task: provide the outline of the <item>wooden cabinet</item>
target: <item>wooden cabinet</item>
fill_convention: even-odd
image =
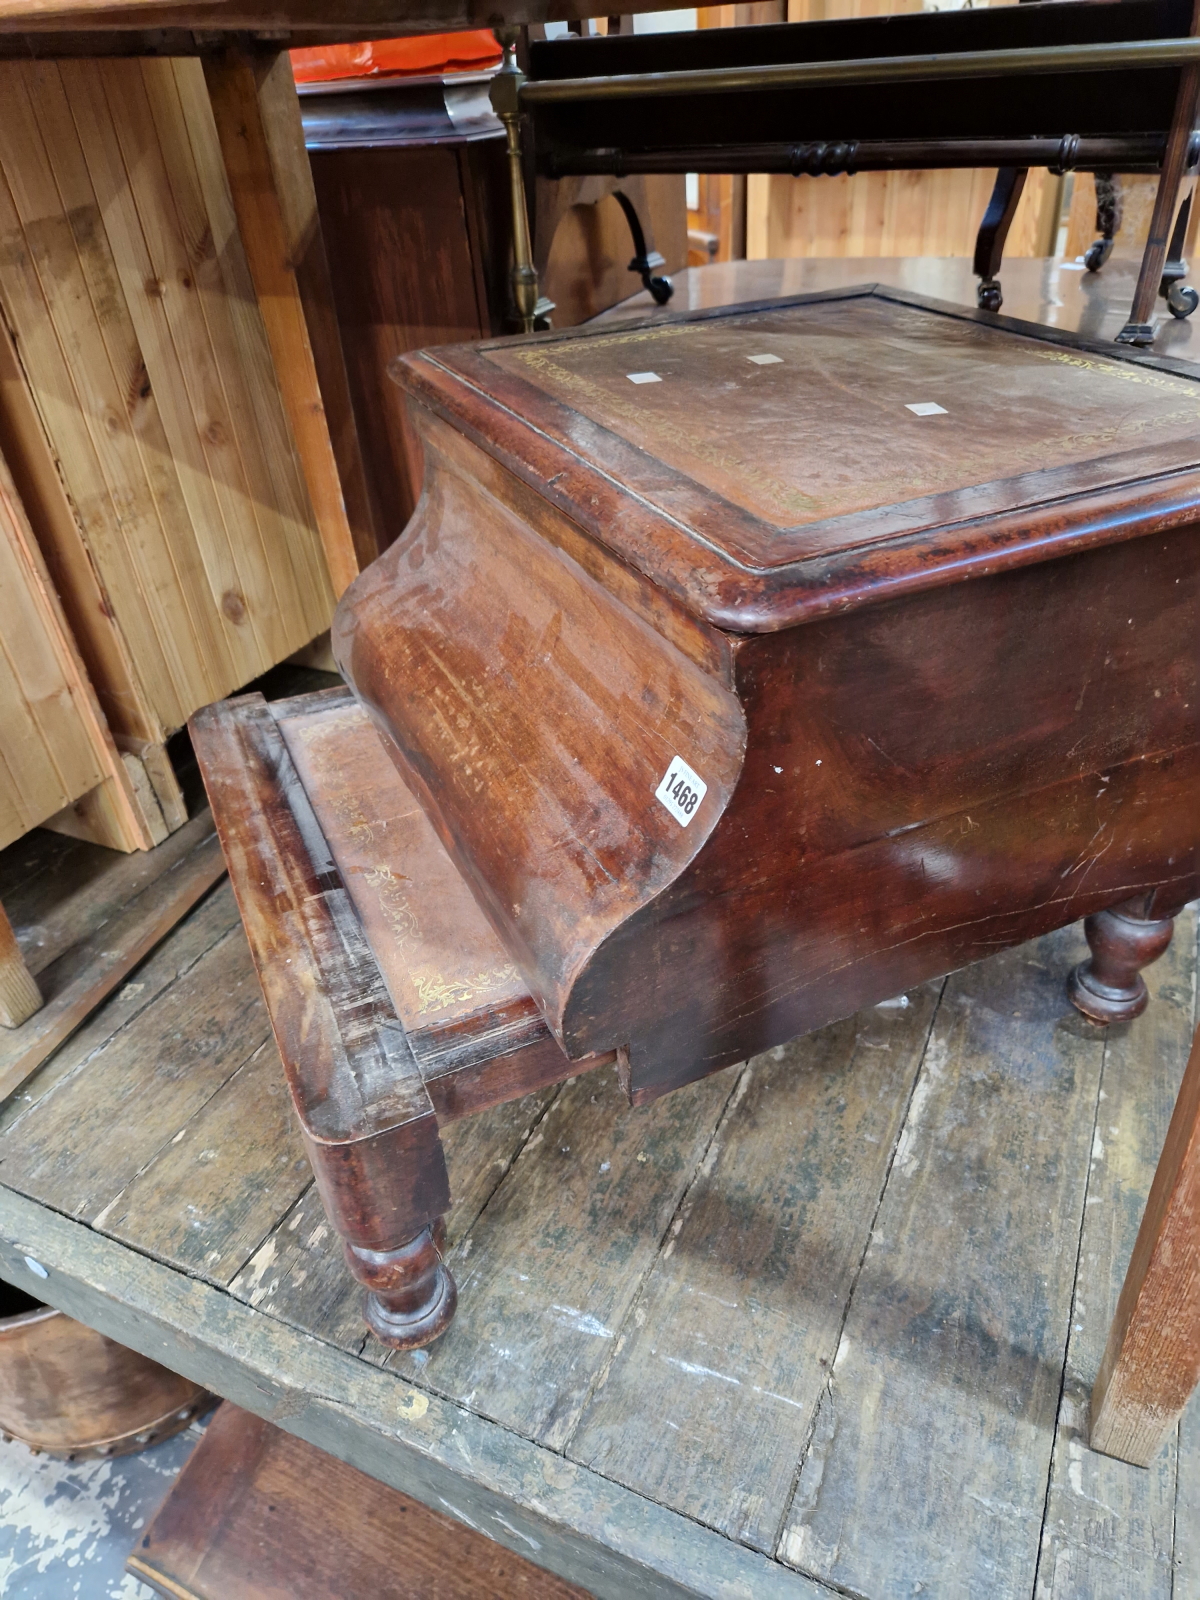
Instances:
[[[106,780],[116,759],[78,657],[56,604],[8,471],[0,458],[0,839],[1,848]]]
[[[419,487],[419,469],[412,460],[402,403],[388,374],[391,363],[405,352],[511,331],[509,194],[502,133],[489,105],[485,78],[463,75],[436,83],[424,81],[304,93],[302,101],[304,124],[364,462],[381,543],[391,542],[411,514]],[[554,327],[571,327],[636,292],[640,280],[627,269],[633,250],[628,226],[606,178],[562,185],[541,179],[532,187],[535,243],[543,293],[555,302]],[[627,183],[646,228],[671,272],[686,264],[686,217],[682,176],[659,175]]]
[[[117,746],[143,764],[165,810],[181,820],[177,790],[161,748],[198,706],[229,694],[327,628],[335,598],[318,526],[236,216],[201,62],[162,59],[0,63],[0,379],[0,429],[56,587]]]
[[[339,324],[377,526],[385,544],[403,527],[415,504],[414,474],[407,461],[403,411],[387,371],[396,356],[423,346],[461,342],[502,331],[507,255],[506,189],[502,143],[490,140],[310,149],[310,155],[323,232],[326,237]]]
[[[168,833],[162,810],[137,759],[117,752],[52,587],[6,461],[0,454],[0,849],[41,823],[54,819],[63,831],[76,831],[82,818],[99,841],[129,850],[157,843]],[[42,997],[25,964],[4,911],[0,908],[0,1027],[17,1027],[41,1006]]]

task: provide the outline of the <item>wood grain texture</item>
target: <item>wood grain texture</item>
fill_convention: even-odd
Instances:
[[[203,553],[209,585],[220,597],[219,634],[230,660],[221,676],[239,681],[292,648],[298,618],[304,628],[320,621],[318,568],[303,570],[304,555],[311,552],[310,513],[301,485],[294,475],[291,497],[279,506],[257,417],[262,383],[244,358],[217,258],[187,110],[180,98],[172,63],[111,63],[98,75],[89,64],[63,64],[59,70],[115,259],[139,347],[156,380],[155,391],[193,526],[211,532]],[[289,562],[272,562],[274,553],[296,551]]]
[[[15,1126],[27,1112],[60,1085],[82,1072],[88,1063],[188,971],[202,955],[239,925],[236,904],[227,884],[218,886],[210,896],[202,900],[148,957],[131,979],[111,994],[94,1015],[82,1022],[74,1034],[39,1066],[29,1079],[0,1105],[0,1134]]]
[[[339,1348],[360,1353],[363,1358],[382,1364],[390,1353],[375,1341],[364,1341],[360,1293],[339,1251],[330,1249],[330,1229],[315,1188],[310,1188],[280,1221],[230,1284],[231,1291],[255,1308],[293,1324],[302,1323]],[[537,1126],[556,1091],[551,1089],[500,1105],[448,1126],[443,1136],[453,1202],[446,1218],[448,1247],[452,1250],[470,1231],[503,1178]],[[421,1366],[426,1353],[417,1352],[407,1358]]]
[[[7,916],[0,905],[0,1026],[11,1029],[17,1029],[42,1006],[42,997],[38,986],[26,965]]]
[[[210,813],[204,812],[154,850],[121,856],[91,844],[37,829],[0,856],[0,898],[10,910],[18,938],[33,973],[41,974],[79,942],[100,929],[136,899],[165,872],[172,871],[214,832]]]
[[[103,782],[49,818],[42,825],[48,830],[113,848],[124,848],[123,826],[127,807],[136,818],[139,838],[150,849],[167,839],[169,831],[160,801],[143,763],[128,751],[120,751],[112,771],[120,769],[122,781],[119,786],[113,782]]]
[[[448,1209],[449,1199],[436,1115],[365,938],[266,702],[256,695],[227,708],[210,707],[193,719],[192,731],[267,1008],[324,1202],[339,1232],[356,1247],[385,1251],[400,1245]]]
[[[124,721],[108,707],[115,731],[157,740],[181,719],[188,680],[210,693],[215,687],[206,668],[208,637],[197,639],[186,624],[175,633],[154,605],[153,594],[171,594],[181,579],[176,563],[188,557],[192,578],[198,561],[191,540],[174,549],[167,542],[166,525],[186,530],[190,524],[151,382],[140,376],[141,359],[81,153],[61,92],[46,94],[56,117],[50,130],[39,125],[39,100],[57,69],[3,66],[7,113],[0,156],[5,182],[0,188],[0,223],[7,247],[2,283],[6,319],[14,334],[23,372],[61,471],[91,557],[104,576],[106,595],[137,665],[152,720]]]
[[[93,1225],[111,1236],[136,1243],[187,1272],[224,1284],[241,1268],[274,1225],[311,1183],[311,1173],[273,1042],[267,1040],[98,1214]],[[236,1148],[236,1161],[227,1153]]]
[[[6,1183],[34,1196],[54,1190],[69,1213],[92,1219],[102,1211],[116,1188],[133,1178],[153,1151],[164,1145],[187,1119],[205,1103],[269,1035],[261,996],[240,935],[231,932],[170,987],[152,1015],[136,1017],[89,1061],[88,1070],[68,1095],[51,1089],[0,1140],[0,1170]],[[151,1077],[142,1070],[143,1051],[165,1036],[175,1039],[171,1052],[157,1052]]]
[[[281,393],[294,436],[335,594],[340,594],[377,547],[309,163],[288,52],[228,50],[220,59],[206,59],[204,70],[233,203],[275,363]]]
[[[1152,1464],[1200,1378],[1200,1330],[1197,1326],[1197,1230],[1200,1098],[1200,1045],[1194,1045],[1178,1096],[1093,1391],[1090,1439],[1093,1448],[1140,1467]]]
[[[880,1159],[873,1145],[853,1135],[895,1120],[898,1096],[890,1085],[889,1062],[912,1017],[905,1008],[888,1008],[799,1046],[799,1060],[820,1048],[823,1062],[814,1084],[805,1085],[803,1070],[787,1073],[787,1059],[754,1062],[746,1096],[717,1129],[710,1175],[699,1168],[673,1219],[682,1221],[677,1235],[669,1224],[649,1254],[607,1248],[599,1261],[588,1220],[569,1212],[549,1223],[564,1252],[560,1257],[551,1237],[537,1253],[547,1289],[577,1285],[584,1270],[594,1273],[595,1290],[587,1304],[556,1294],[549,1304],[583,1309],[614,1301],[627,1307],[613,1340],[596,1340],[610,1355],[623,1337],[633,1346],[650,1335],[650,1322],[638,1323],[668,1283],[679,1289],[674,1301],[686,1309],[688,1283],[735,1301],[743,1292],[723,1293],[738,1264],[732,1250],[704,1247],[717,1198],[729,1198],[721,1212],[742,1230],[737,1237],[760,1238],[778,1221],[779,1248],[792,1264],[776,1276],[773,1256],[756,1275],[765,1285],[762,1307],[746,1307],[760,1329],[773,1327],[769,1308],[775,1307],[781,1353],[796,1331],[795,1361],[778,1393],[796,1399],[809,1383],[823,1388],[830,1375],[806,1354],[810,1320],[795,1307],[812,1303],[833,1280],[823,1269],[831,1237],[849,1239],[857,1227],[873,1234],[868,1266],[850,1303],[851,1317],[879,1262],[895,1274],[877,1318],[858,1318],[859,1344],[846,1347],[831,1383],[838,1396],[843,1368],[854,1396],[862,1390],[858,1374],[883,1369],[885,1398],[898,1387],[916,1399],[899,1414],[885,1403],[848,1457],[854,1470],[828,1470],[820,1499],[824,1514],[836,1519],[845,1550],[877,1552],[884,1577],[857,1590],[875,1598],[912,1589],[930,1563],[909,1565],[898,1535],[917,1525],[939,1553],[932,1584],[961,1569],[962,1551],[982,1534],[984,1546],[983,1592],[1030,1594],[1032,1571],[1023,1521],[1013,1515],[1012,1485],[1038,1481],[1031,1537],[1037,1543],[1051,1463],[1062,1361],[1071,1322],[1088,1322],[1096,1281],[1118,1284],[1125,1262],[1104,1255],[1132,1234],[1156,1153],[1150,1146],[1149,1123],[1168,1108],[1169,1090],[1154,1061],[1181,1022],[1179,987],[1185,1008],[1192,992],[1191,939],[1182,925],[1180,942],[1148,975],[1157,1004],[1118,1041],[1110,1038],[1104,1076],[1119,1074],[1133,1105],[1133,1122],[1120,1107],[1113,1115],[1134,1132],[1128,1147],[1105,1139],[1105,1158],[1093,1165],[1090,1191],[1087,1177],[1099,1109],[1107,1117],[1098,1062],[1107,1046],[1074,1019],[1059,1027],[1064,1011],[1059,985],[1064,971],[1084,948],[1077,933],[998,958],[956,980],[958,1018],[939,1071],[956,1082],[949,1103],[934,1082],[893,1166],[879,1216],[873,1223],[854,1166]],[[607,1596],[699,1594],[727,1600],[730,1593],[809,1600],[835,1591],[705,1526],[693,1511],[703,1493],[736,1503],[747,1467],[758,1459],[754,1439],[728,1441],[726,1412],[717,1405],[707,1425],[702,1405],[687,1413],[662,1411],[649,1388],[640,1427],[649,1453],[670,1430],[665,1418],[688,1422],[690,1455],[709,1463],[716,1487],[686,1477],[686,1460],[661,1477],[654,1496],[615,1481],[603,1467],[574,1460],[570,1439],[564,1453],[541,1446],[479,1413],[485,1396],[445,1398],[422,1375],[438,1356],[437,1347],[400,1374],[391,1369],[380,1346],[364,1343],[353,1284],[312,1188],[277,1220],[269,1238],[234,1277],[234,1293],[168,1262],[195,1260],[195,1243],[188,1238],[186,1201],[202,1206],[212,1249],[228,1244],[215,1270],[229,1274],[251,1231],[247,1182],[237,1174],[243,1158],[248,1173],[266,1171],[271,1159],[249,1114],[238,1119],[230,1095],[251,1100],[254,1073],[268,1076],[264,1054],[237,1074],[237,1037],[232,1034],[227,1084],[201,1108],[193,1130],[189,1100],[164,1141],[161,1122],[148,1124],[136,1175],[125,1191],[133,1200],[120,1242],[0,1185],[0,1258],[4,1276],[37,1289],[167,1364],[212,1384],[385,1481],[452,1515],[461,1514],[515,1548]],[[543,1103],[509,1106],[452,1124],[446,1131],[450,1176],[456,1192],[473,1191],[469,1211],[453,1228],[455,1238],[476,1240],[465,1260],[468,1268],[481,1238],[488,1243],[489,1273],[499,1280],[506,1267],[515,1290],[524,1288],[517,1275],[528,1272],[526,1224],[519,1211],[517,1231],[488,1226],[488,1212],[501,1202],[524,1161],[568,1168],[576,1125],[584,1137],[580,1162],[596,1160],[598,1201],[601,1161],[611,1159],[613,1125],[587,1097],[578,1097],[557,1123],[538,1121]],[[1059,1593],[1072,1593],[1066,1545],[1090,1545],[1096,1562],[1078,1566],[1097,1592],[1156,1594],[1162,1573],[1176,1560],[1176,1594],[1188,1594],[1194,1575],[1188,1563],[1187,1474],[1181,1461],[1177,1531],[1172,1530],[1144,1473],[1085,1454],[1081,1464],[1063,1445],[1063,1428],[1072,1426],[1069,1403],[1059,1417],[1061,1454],[1052,1471],[1061,1476],[1079,1463],[1083,1489],[1106,1497],[1103,1511],[1084,1501],[1077,1509],[1096,1520],[1070,1522],[1061,1488],[1052,1488],[1056,1534],[1065,1552],[1055,1566]],[[220,917],[234,918],[228,886],[223,886],[176,929],[135,976],[143,991],[117,994],[31,1082],[25,1092],[34,1097],[0,1109],[0,1126],[18,1131],[40,1100],[86,1091],[99,1048],[142,1018],[138,1071],[149,1084],[176,1046],[177,1013],[165,1010],[161,1034],[151,1032],[157,1006],[218,933]],[[670,1356],[769,1387],[762,1377],[738,1366],[739,1313],[716,1305],[699,1331],[711,1341],[704,1350],[690,1342],[685,1312],[659,1317],[653,1345]],[[1028,1395],[1022,1386],[1043,1317],[1059,1329],[1060,1369],[1048,1373],[1049,1402],[1042,1424],[1021,1434],[1028,1448],[992,1449],[995,1425],[1010,1426],[1013,1411],[1027,1418]],[[1071,1295],[1078,1235],[1060,1275],[1047,1261],[1048,1182],[1075,1189],[1089,1225],[1077,1287]],[[577,1347],[579,1327],[532,1317],[482,1325],[475,1338],[512,1350],[512,1366],[521,1360],[524,1341],[561,1340],[564,1352]],[[921,1275],[932,1259],[940,1272],[940,1332],[914,1340],[900,1336],[885,1312],[897,1296],[928,1296],[928,1277]],[[831,1151],[814,1157],[815,1197],[803,1184],[795,1216],[770,1214],[772,1198],[780,1194],[784,1178],[774,1165],[802,1167],[809,1136]],[[809,1106],[819,1101],[821,1118],[810,1136],[799,1129],[789,1151],[777,1108]],[[1111,1228],[1106,1206],[1083,1204],[1110,1164],[1117,1188],[1130,1189]],[[907,1230],[898,1231],[888,1191],[902,1198],[922,1176],[926,1184]],[[619,1386],[628,1415],[635,1403],[639,1363],[616,1360],[609,1381]],[[28,872],[49,874],[59,851],[77,847],[32,838]],[[903,1496],[910,1479],[934,1468],[939,1463],[935,1495],[925,1495],[921,1480],[912,1493],[922,1495],[920,1516],[905,1514]],[[893,1052],[877,1051],[853,1064],[834,1050],[836,1040],[892,1042]],[[1007,1325],[986,1316],[974,1358],[973,1314],[998,1304],[1011,1309]],[[240,1002],[213,985],[213,1022],[221,1028]],[[1107,1467],[1129,1475],[1130,1493],[1114,1493],[1102,1476]],[[683,1161],[692,1133],[663,1148],[663,1160]],[[22,1263],[27,1253],[46,1265],[51,1277],[37,1281]],[[795,1462],[802,1475],[820,1464],[823,1434],[817,1433],[817,1454]],[[1052,1152],[1035,1163],[1032,1193],[1023,1166],[1031,1150]],[[498,1126],[511,1116],[503,1141],[482,1138],[491,1117]],[[678,1382],[686,1390],[718,1381],[679,1371]],[[835,1079],[840,1073],[846,1090],[845,1122],[840,1122]],[[1108,1313],[1098,1299],[1094,1332],[1102,1338]],[[1162,1529],[1168,1541],[1161,1562],[1151,1549]],[[561,1370],[567,1396],[577,1374],[565,1361]],[[885,1518],[878,1512],[883,1494],[899,1510]],[[614,1216],[610,1239],[619,1246],[625,1229]],[[111,1200],[125,1182],[119,1171],[103,1202]],[[900,1172],[909,1155],[920,1162],[915,1174]],[[933,1068],[945,1037],[935,1027]],[[911,1239],[923,1229],[928,1236],[914,1255]],[[1139,1080],[1156,1086],[1140,1102]],[[617,1110],[616,1124],[643,1114]],[[604,1370],[592,1390],[602,1404]],[[181,1192],[170,1196],[170,1173],[176,1174]],[[1049,1286],[1056,1290],[1053,1308],[1043,1304]],[[1072,1068],[1081,1080],[1073,1090],[1066,1086]],[[557,1137],[529,1145],[543,1129]],[[995,1174],[1004,1175],[1005,1193],[997,1195]],[[872,1110],[872,1083],[880,1087],[880,1101]],[[867,1484],[860,1496],[854,1488],[861,1471]],[[1102,1565],[1105,1550],[1113,1555],[1112,1571]],[[958,1051],[956,1041],[966,1033],[969,1049]],[[152,1196],[164,1199],[157,1222]],[[663,1112],[680,1095],[649,1109]],[[199,1162],[204,1150],[215,1151],[211,1162]],[[1055,1062],[1047,1092],[1048,1056]],[[464,1139],[457,1164],[454,1140]],[[576,1188],[585,1210],[591,1200]],[[530,1199],[542,1191],[530,1183]]]
[[[0,142],[0,230],[5,240],[0,296],[25,388],[46,442],[39,453],[26,407],[21,437],[39,461],[24,470],[40,486],[45,517],[38,534],[54,541],[54,578],[69,591],[68,610],[81,619],[89,662],[116,738],[158,745],[193,709],[271,666],[325,627],[332,600],[317,531],[283,416],[269,351],[242,256],[198,63],[5,64],[5,130]],[[56,464],[77,527],[71,536],[45,468],[44,449]],[[110,623],[89,620],[98,600],[112,613]]]
[[[935,171],[880,172],[818,177],[771,174],[752,175],[748,183],[748,258],[904,256],[971,257],[995,177],[994,168]],[[1053,253],[1062,188],[1062,178],[1040,168],[1030,174],[1005,245],[1006,258],[1042,256]]]
[[[629,266],[633,250],[629,225],[613,193],[618,189],[625,193],[635,207],[649,250],[662,255],[664,264],[655,271],[671,275],[687,264],[687,231],[684,184],[680,174],[653,174],[621,178],[599,177],[560,181],[538,178],[534,198],[534,252],[543,291],[555,304],[553,326],[560,329],[577,326],[627,297],[638,281]]]
[[[1085,1192],[1085,1176],[1104,1044],[1065,1019],[1060,975],[1073,940],[1059,934],[949,978],[804,1463],[778,1546],[780,1559],[824,1581],[861,1594],[887,1594],[898,1570],[908,1585],[1027,1596],[1033,1587]],[[863,1517],[864,1510],[887,1503],[886,1520]],[[967,1112],[968,1103],[989,1108],[983,1117]]]
[[[632,1591],[651,1600],[686,1600],[692,1594],[752,1593],[756,1600],[828,1600],[830,1591],[592,1474],[379,1369],[258,1315],[212,1286],[196,1283],[8,1190],[0,1190],[0,1268],[5,1279],[24,1287],[39,1285],[82,1320],[199,1380],[250,1410],[378,1478],[477,1528],[557,1574],[582,1583],[601,1600],[626,1600]],[[49,1286],[34,1277],[11,1240],[35,1237],[52,1274]]]
[[[846,1305],[863,1256],[934,1015],[941,986],[932,986],[759,1058],[748,1067],[620,1335],[620,1341],[566,1447],[571,1457],[752,1547],[770,1551],[837,1352]]]
[[[1079,1600],[1100,1593],[1118,1600],[1168,1600],[1175,1577],[1169,1557],[1176,1517],[1176,1452],[1163,1451],[1146,1472],[1100,1454],[1088,1446],[1089,1391],[1094,1383],[1150,1183],[1182,1075],[1192,1030],[1195,939],[1194,911],[1181,916],[1177,938],[1164,957],[1146,972],[1154,1001],[1137,1028],[1111,1028],[1105,1041],[1069,1336],[1035,1594],[1038,1600]]]
[[[649,1268],[710,1144],[722,1108],[736,1089],[737,1071],[721,1074],[641,1111],[626,1107],[612,1067],[575,1079],[560,1092],[477,1224],[448,1257],[462,1289],[456,1326],[418,1362],[399,1354],[391,1362],[436,1392],[460,1401],[470,1394],[482,1413],[554,1449],[561,1449],[572,1434],[595,1382],[608,1362],[640,1279]],[[525,1330],[519,1343],[505,1335],[518,1326]]]
[[[341,602],[332,638],[346,677],[394,746],[398,765],[569,1057],[622,1050],[630,1093],[639,1102],[1016,942],[1160,885],[1185,898],[1200,885],[1194,794],[1200,775],[1200,695],[1192,643],[1197,624],[1195,380],[940,307],[867,291],[621,328],[422,353],[398,364],[426,459],[425,494],[408,530]],[[706,789],[685,829],[655,795],[676,758]],[[943,415],[915,417],[906,398],[918,390],[942,395]],[[979,438],[974,390],[989,371],[988,439]]]
[[[960,582],[961,563],[987,546],[990,564],[1042,560],[1080,544],[1091,506],[1062,506],[1064,495],[1098,494],[1123,482],[1121,455],[1136,452],[1138,478],[1195,465],[1198,391],[1192,368],[1146,370],[1059,333],[992,318],[867,285],[862,290],[662,319],[642,328],[596,329],[404,358],[396,370],[404,389],[486,440],[485,448],[528,482],[542,463],[564,473],[549,497],[606,546],[709,622],[741,632],[771,631],[831,609],[877,601],[902,580]],[[829,595],[835,576],[886,554],[892,558],[875,580]],[[945,426],[907,410],[913,389],[937,391],[953,423]],[[602,530],[597,507],[623,505],[622,488],[647,501]],[[1015,504],[1029,505],[1021,538],[1000,542],[996,533]],[[708,385],[720,385],[728,401],[720,414],[695,404]],[[985,412],[975,403],[981,365],[995,388]],[[525,425],[489,413],[488,400],[515,410]],[[660,383],[631,385],[629,371],[659,372]],[[1081,425],[1065,432],[1057,423],[1067,410]],[[748,357],[764,352],[780,359],[757,368]],[[672,561],[686,549],[692,560],[687,574]],[[848,458],[871,464],[851,473]]]
[[[89,793],[102,791],[107,828],[103,842],[125,849],[146,848],[152,841],[152,829],[104,717],[64,615],[16,483],[9,468],[0,437],[0,581],[4,592],[3,643],[0,652],[0,838],[5,843]]]
[[[139,730],[144,738],[157,726],[157,720],[138,681],[129,650],[88,551],[53,450],[21,366],[8,326],[0,340],[0,446],[76,643],[111,728]]]
[[[484,918],[410,791],[405,787],[379,735],[348,690],[296,702],[294,715],[277,705],[274,716],[340,877],[354,906],[429,1095],[442,1122],[563,1078],[572,1070],[497,937]],[[574,1066],[578,1071],[603,1062],[601,1057]]]
[[[171,861],[158,863],[158,873],[131,902],[63,952],[57,960],[39,968],[39,983],[44,1002],[43,1007],[8,1039],[0,1041],[0,1095],[8,1096],[45,1061],[224,874],[224,862],[207,816],[181,831],[188,848]]]
[[[267,1588],[287,1593],[291,1600],[323,1600],[349,1581],[370,1583],[375,1600],[585,1600],[586,1595],[443,1514],[437,1513],[228,1403],[220,1408],[127,1562],[128,1571],[161,1590],[188,1600],[259,1600]]]
[[[494,184],[503,181],[502,167],[487,142],[479,147],[311,150],[310,160],[349,380],[373,503],[374,519],[382,549],[409,518],[421,488],[411,471],[403,409],[395,405],[387,368],[399,354],[431,344],[452,343],[503,331],[478,293],[479,219],[469,215],[479,207],[486,222],[488,197],[463,169],[478,164]]]

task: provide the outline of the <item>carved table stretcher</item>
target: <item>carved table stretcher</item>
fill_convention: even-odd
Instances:
[[[334,630],[339,661],[382,738],[341,698],[320,713],[353,743],[332,743],[302,707],[242,701],[196,719],[197,747],[329,1215],[369,1291],[370,1325],[391,1343],[423,1343],[448,1322],[454,1294],[437,1254],[437,1219],[449,1203],[436,1123],[616,1056],[636,1103],[992,952],[1085,916],[1094,959],[1071,977],[1074,1002],[1099,1021],[1136,1015],[1146,1001],[1138,971],[1167,946],[1173,913],[1200,890],[1200,535],[1200,385],[1184,368],[895,293],[863,290],[601,331],[424,352],[399,364],[426,465],[422,503],[399,541],[347,591]]]

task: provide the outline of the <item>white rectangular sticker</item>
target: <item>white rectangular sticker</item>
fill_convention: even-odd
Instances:
[[[656,791],[656,797],[679,823],[686,828],[707,791],[707,784],[680,758],[675,756]]]
[[[642,384],[657,383],[663,381],[657,373],[650,371],[644,372],[630,373],[626,375],[629,381],[635,384]]]
[[[771,353],[765,353],[756,355],[748,356],[747,360],[756,365],[777,364],[782,364],[783,358]]]
[[[906,403],[906,408],[919,417],[949,414],[945,408],[934,402]]]

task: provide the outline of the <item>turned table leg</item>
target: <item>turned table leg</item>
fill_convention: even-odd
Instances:
[[[1150,1465],[1200,1379],[1200,1034],[1198,1030],[1143,1218],[1092,1397],[1091,1448],[1141,1466]]]
[[[1088,916],[1083,927],[1092,957],[1072,970],[1067,983],[1068,996],[1078,1010],[1093,1021],[1105,1024],[1139,1017],[1148,1004],[1148,992],[1140,971],[1163,955],[1171,941],[1174,917],[1149,917],[1151,896],[1142,896]]]
[[[442,1256],[445,1233],[444,1220],[440,1217],[411,1240],[392,1250],[366,1250],[345,1241],[345,1256],[357,1280],[367,1289],[363,1315],[372,1332],[384,1343],[401,1350],[425,1345],[444,1331],[453,1319],[457,1303],[457,1288]]]

